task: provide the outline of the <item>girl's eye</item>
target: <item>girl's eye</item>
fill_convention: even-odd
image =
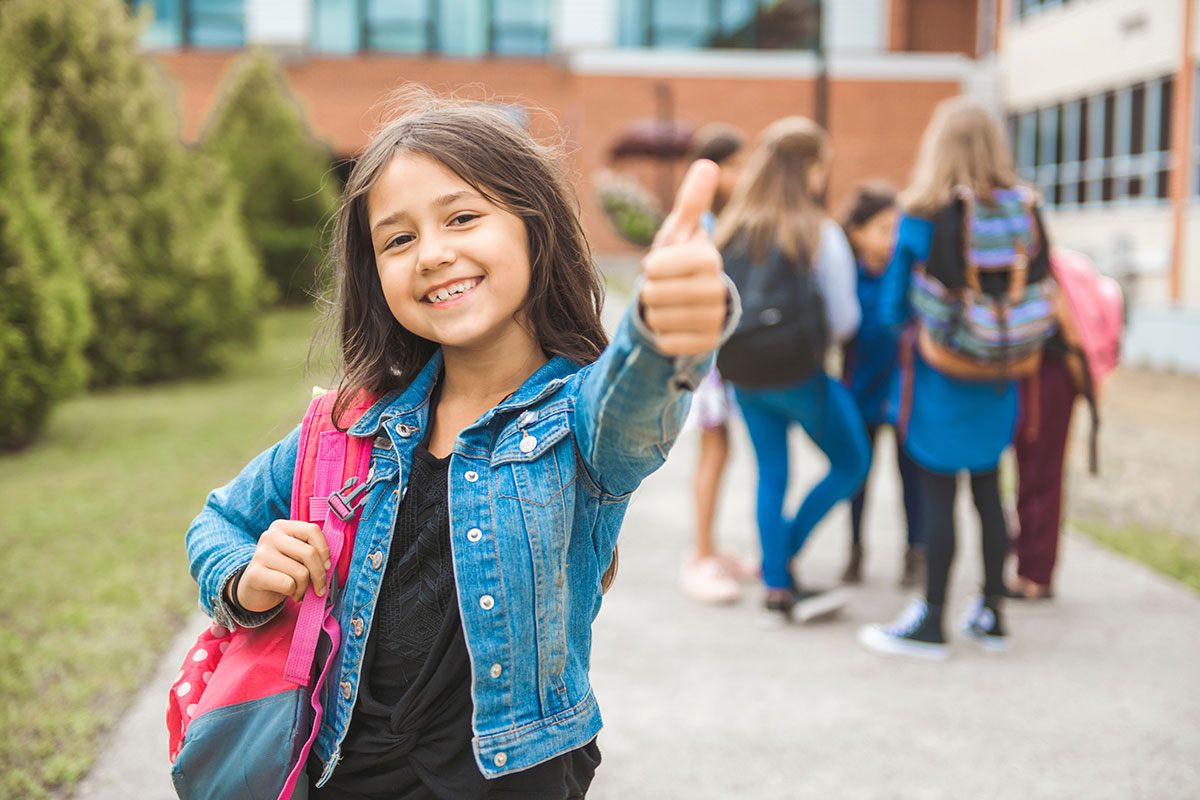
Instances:
[[[457,214],[451,221],[451,224],[464,224],[479,217],[479,214],[467,213]]]
[[[410,234],[400,234],[389,240],[385,246],[385,250],[408,243],[410,241],[412,241],[414,237]]]

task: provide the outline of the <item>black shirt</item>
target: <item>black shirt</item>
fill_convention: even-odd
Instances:
[[[601,757],[595,741],[530,769],[489,780],[482,776],[471,748],[472,728],[471,672],[456,595],[449,535],[447,480],[448,458],[434,458],[423,442],[415,448],[407,489],[399,508],[388,561],[364,655],[361,686],[338,766],[327,785],[310,793],[312,800],[424,800],[428,798],[559,800],[584,797]],[[308,766],[313,777],[319,774],[320,764],[314,757]]]

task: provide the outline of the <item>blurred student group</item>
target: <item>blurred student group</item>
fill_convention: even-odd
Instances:
[[[863,627],[858,639],[872,651],[931,658],[946,656],[945,591],[954,551],[955,474],[966,470],[983,533],[984,585],[961,623],[962,632],[990,650],[1008,646],[1001,600],[1050,598],[1062,510],[1063,459],[1075,400],[1086,396],[1095,416],[1097,391],[1118,355],[1154,364],[1189,366],[1188,333],[1200,329],[1200,259],[1188,257],[1200,227],[1194,207],[1200,132],[1190,127],[1195,107],[1194,2],[1081,0],[445,0],[379,3],[350,0],[139,0],[127,4],[143,21],[142,45],[177,89],[184,140],[200,139],[240,49],[271,50],[312,131],[339,158],[352,159],[384,112],[387,92],[411,81],[495,104],[538,136],[561,138],[573,155],[584,221],[596,255],[634,255],[651,240],[689,159],[708,158],[722,166],[722,182],[708,223],[742,296],[746,315],[692,404],[702,430],[696,476],[695,543],[680,569],[681,588],[700,602],[733,602],[745,580],[764,582],[766,612],[802,622],[835,612],[847,599],[842,590],[806,585],[801,555],[808,534],[838,501],[852,501],[844,583],[861,581],[865,546],[862,517],[873,446],[882,428],[892,426],[900,444],[894,466],[901,474],[908,540],[899,582],[921,594],[894,622]],[[746,425],[758,463],[757,516],[763,562],[750,565],[716,547],[712,528],[731,424]],[[798,423],[828,458],[831,466],[793,514],[783,512],[788,482],[787,430]],[[1019,468],[1015,515],[1002,507],[997,464],[1011,446]],[[1005,568],[1014,541],[1016,570]]]
[[[844,592],[805,584],[801,553],[809,533],[837,502],[852,501],[844,583],[858,582],[869,537],[861,526],[873,445],[885,426],[896,430],[898,470],[902,479],[908,541],[900,584],[924,591],[894,622],[862,628],[862,645],[877,651],[937,659],[946,655],[945,588],[954,554],[955,474],[966,470],[982,527],[985,582],[961,630],[990,650],[1008,646],[1001,600],[1050,597],[1062,508],[1063,459],[1075,400],[1086,396],[1094,419],[1098,389],[1118,356],[1158,365],[1191,367],[1200,319],[1200,233],[1196,61],[1193,0],[417,0],[383,3],[354,0],[128,0],[126,9],[141,22],[140,46],[175,88],[183,141],[229,137],[234,169],[257,152],[218,108],[242,51],[267,52],[315,138],[330,147],[331,163],[349,164],[384,115],[389,92],[411,82],[489,102],[542,138],[561,139],[573,156],[584,224],[596,255],[633,257],[649,244],[688,161],[707,157],[722,166],[721,186],[708,223],[743,299],[745,315],[692,404],[703,432],[696,476],[695,542],[679,573],[683,590],[702,602],[731,602],[741,593],[740,581],[762,579],[767,611],[792,621],[820,618],[842,607]],[[757,516],[763,562],[749,566],[716,547],[712,526],[731,424],[746,425],[758,463]],[[794,513],[783,512],[788,482],[787,430],[799,424],[831,464]],[[1015,515],[1002,507],[997,464],[1013,446],[1019,471]],[[274,241],[294,270],[297,252],[312,251],[312,230],[293,241]],[[330,206],[328,186],[306,200]],[[1011,542],[1015,542],[1017,569],[1005,571]]]

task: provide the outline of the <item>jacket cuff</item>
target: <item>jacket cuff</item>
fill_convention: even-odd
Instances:
[[[235,627],[252,628],[264,625],[276,616],[283,606],[283,602],[269,610],[261,612],[252,612],[245,609],[237,602],[228,600],[228,591],[232,585],[235,589],[238,581],[248,565],[248,562],[239,566],[219,582],[220,590],[216,597],[212,598],[212,607],[211,616],[215,622],[231,629]]]
[[[726,304],[726,320],[716,348],[708,353],[689,356],[667,356],[658,351],[654,334],[648,327],[642,315],[642,305],[640,301],[641,288],[645,281],[645,277],[642,273],[637,276],[632,290],[634,310],[632,314],[634,340],[646,345],[665,357],[673,359],[675,365],[673,382],[676,388],[694,392],[701,380],[711,367],[715,350],[725,343],[736,329],[742,315],[742,307],[740,296],[732,279],[722,271],[721,277],[727,287]]]

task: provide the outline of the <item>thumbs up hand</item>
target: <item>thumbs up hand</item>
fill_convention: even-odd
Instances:
[[[718,183],[719,167],[709,160],[696,160],[690,167],[678,191],[673,208],[663,224],[642,264],[644,279],[638,299],[643,321],[655,337],[657,349],[667,355],[678,356],[701,355],[718,347],[726,319],[728,289],[724,279],[722,258],[712,243],[701,222],[702,216],[711,206]]]

